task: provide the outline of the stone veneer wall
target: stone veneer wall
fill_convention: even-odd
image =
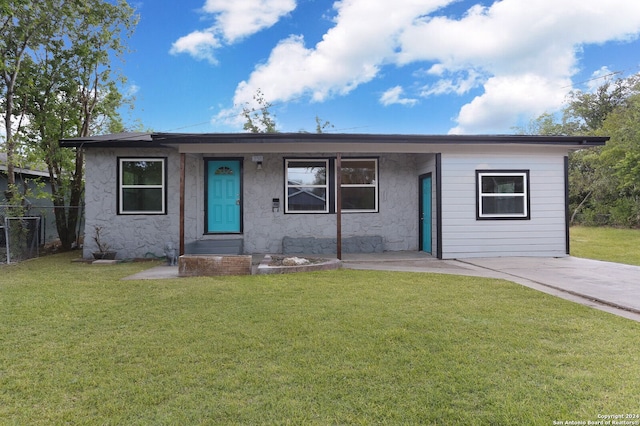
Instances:
[[[95,226],[103,226],[103,239],[118,252],[118,259],[142,257],[149,253],[162,256],[165,243],[171,242],[177,245],[179,237],[179,186],[180,154],[172,149],[105,149],[87,149],[86,156],[86,169],[92,172],[87,174],[86,189],[86,218],[84,257],[90,257],[96,246],[93,237]],[[187,154],[186,159],[185,210],[185,244],[205,239],[244,238],[244,253],[281,253],[283,237],[336,238],[336,214],[284,214],[284,158],[304,158],[303,155],[264,154],[262,169],[258,170],[250,155],[220,155],[219,158],[243,158],[243,235],[205,235],[204,228],[205,196],[204,191],[204,158],[217,155]],[[418,176],[415,156],[408,154],[370,154],[365,157],[379,157],[379,213],[344,213],[342,220],[343,238],[381,236],[385,251],[418,250]],[[167,215],[117,215],[117,157],[167,157]],[[280,199],[280,211],[272,211],[273,198]],[[334,154],[315,154],[307,157],[332,157]]]
[[[287,255],[292,254],[304,255],[313,254],[333,254],[337,253],[337,238],[323,238],[305,237],[299,238],[284,236],[282,243],[282,253]],[[342,253],[382,253],[384,250],[384,245],[382,237],[378,236],[355,236],[342,239]]]
[[[86,173],[85,191],[86,217],[83,257],[88,258],[97,248],[93,238],[95,226],[102,226],[101,239],[110,245],[113,250],[117,251],[117,259],[144,257],[148,252],[159,256],[164,255],[164,245],[168,242],[178,245],[179,232],[179,154],[173,149],[150,149],[146,150],[126,149],[104,149],[88,149],[85,154],[86,168],[91,173]],[[167,157],[167,215],[117,215],[117,157]]]
[[[204,235],[204,157],[243,158],[243,233],[245,253],[281,253],[283,237],[299,237],[334,238],[336,233],[336,214],[285,214],[284,165],[284,158],[322,158],[335,156],[328,154],[301,155],[263,154],[262,168],[258,170],[250,155],[207,155],[187,157],[189,175],[186,187],[186,215],[185,230],[187,243],[196,239],[216,239],[233,237],[233,235]],[[344,213],[342,220],[343,237],[382,236],[385,251],[418,250],[418,181],[415,156],[407,154],[369,154],[362,157],[379,157],[379,213]],[[275,197],[280,200],[280,211],[272,211],[272,201]]]

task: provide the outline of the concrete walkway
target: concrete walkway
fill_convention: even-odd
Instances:
[[[345,260],[345,268],[356,269],[384,270],[440,273],[505,279],[546,293],[605,311],[640,322],[640,266],[634,266],[573,257],[555,258],[525,257],[503,258],[481,258],[458,260],[439,260],[431,258],[399,258],[394,261],[383,261],[360,256]]]
[[[439,273],[505,279],[556,296],[640,322],[640,267],[573,257],[555,258],[525,257],[503,258],[481,258],[458,260],[438,260],[425,253],[419,252],[387,252],[372,254],[344,254],[343,267],[349,269]],[[127,279],[154,279],[179,277],[177,267],[158,266],[126,278]]]

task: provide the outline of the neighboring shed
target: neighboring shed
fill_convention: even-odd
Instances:
[[[86,155],[86,222],[88,231],[99,225],[120,257],[141,257],[148,253],[161,254],[166,242],[177,244],[183,252],[281,253],[291,243],[306,250],[338,251],[340,241],[349,241],[347,250],[423,250],[443,259],[497,256],[566,256],[569,252],[568,227],[568,152],[604,144],[608,138],[510,135],[461,135],[291,134],[213,134],[127,133],[61,141],[61,146],[82,147]],[[94,248],[87,237],[84,255],[88,257]]]
[[[53,212],[53,203],[48,197],[51,193],[51,187],[49,181],[49,173],[45,170],[25,168],[18,167],[14,169],[16,185],[22,192],[26,188],[29,194],[26,198],[25,211],[26,216],[41,217],[41,223],[40,242],[42,243],[51,241],[57,239],[57,233],[55,223],[55,216]],[[6,214],[6,210],[8,206],[5,194],[8,188],[7,161],[7,153],[0,153],[0,225],[2,225]]]

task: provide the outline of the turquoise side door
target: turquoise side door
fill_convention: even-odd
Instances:
[[[420,177],[420,209],[419,213],[420,221],[420,249],[425,252],[432,253],[432,183],[431,174]]]
[[[207,199],[206,222],[208,233],[241,233],[241,208],[242,204],[241,193],[241,166],[239,160],[207,160]]]

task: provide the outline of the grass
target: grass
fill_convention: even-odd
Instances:
[[[150,265],[124,264],[106,267],[71,263],[71,255],[57,255],[0,268],[0,423],[5,424],[323,424],[536,424],[549,425],[555,420],[596,420],[599,413],[637,413],[637,385],[640,381],[640,355],[637,349],[638,323],[552,297],[506,281],[444,275],[342,270],[308,274],[143,281],[119,281]]]
[[[587,227],[578,226],[570,228],[570,233],[571,255],[578,257],[635,265],[640,265],[640,230],[636,229],[624,229],[600,227]]]

